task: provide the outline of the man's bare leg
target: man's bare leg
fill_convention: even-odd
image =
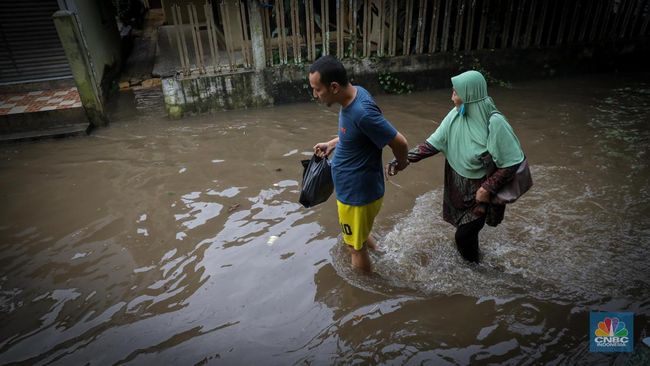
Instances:
[[[347,246],[351,254],[351,258],[352,266],[360,269],[367,273],[372,273],[372,267],[370,259],[368,253],[366,242],[361,250],[355,250],[352,246]]]
[[[369,250],[376,251],[379,249],[379,248],[376,241],[373,237],[371,233],[368,236],[367,240],[365,243],[365,244]]]

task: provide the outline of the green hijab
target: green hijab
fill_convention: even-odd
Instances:
[[[468,71],[451,78],[454,89],[463,102],[461,108],[454,108],[450,111],[436,130],[426,141],[444,154],[451,167],[461,176],[472,179],[484,178],[486,171],[479,158],[482,153],[489,151],[497,167],[502,168],[514,165],[523,161],[524,155],[519,142],[511,127],[505,118],[497,109],[493,101],[487,94],[487,85],[482,73],[475,71]]]

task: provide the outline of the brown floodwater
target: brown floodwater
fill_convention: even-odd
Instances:
[[[650,155],[650,74],[607,75],[515,83],[510,87],[490,87],[490,94],[514,127],[531,164],[535,185],[521,200],[508,208],[504,224],[481,231],[482,265],[464,264],[453,245],[453,228],[441,219],[443,156],[436,156],[413,165],[387,183],[384,205],[374,227],[383,253],[371,255],[377,272],[369,277],[349,268],[349,255],[341,243],[334,199],[311,209],[302,208],[298,202],[301,160],[309,157],[313,145],[336,134],[338,109],[309,103],[210,114],[171,122],[153,109],[145,115],[141,109],[119,108],[110,127],[95,131],[91,136],[0,145],[0,364],[16,363],[81,365],[140,364],[436,364],[608,364],[625,362],[629,354],[589,353],[589,311],[599,310],[635,312],[634,339],[650,331]],[[398,96],[381,95],[376,98],[388,119],[414,144],[426,139],[451,107],[449,89]],[[387,148],[383,160],[393,158]]]

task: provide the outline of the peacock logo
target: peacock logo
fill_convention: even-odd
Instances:
[[[634,314],[630,312],[598,312],[592,311],[590,314],[590,351],[595,352],[633,352],[633,336]]]
[[[621,321],[616,317],[606,317],[604,320],[598,323],[598,327],[595,332],[595,337],[628,337],[628,331],[626,328],[625,323]]]

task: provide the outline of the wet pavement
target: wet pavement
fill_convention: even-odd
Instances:
[[[375,230],[384,254],[372,254],[377,274],[368,277],[349,268],[349,256],[341,245],[334,200],[307,210],[297,204],[302,160],[310,155],[312,146],[336,134],[337,109],[309,103],[212,114],[175,121],[125,108],[115,114],[112,125],[89,136],[0,146],[0,363],[57,364],[324,364],[377,363],[400,364],[623,364],[630,355],[589,353],[589,311],[633,311],[635,340],[650,330],[650,261],[650,167],[647,161],[650,143],[650,74],[596,76],[512,84],[512,88],[490,88],[490,93],[517,133],[531,165],[535,186],[523,199],[509,207],[504,224],[481,231],[482,265],[466,265],[454,250],[453,228],[440,218],[444,161],[441,155],[417,163],[390,180]],[[449,90],[376,98],[388,119],[414,144],[426,139],[451,107]],[[393,158],[387,148],[383,160]]]

